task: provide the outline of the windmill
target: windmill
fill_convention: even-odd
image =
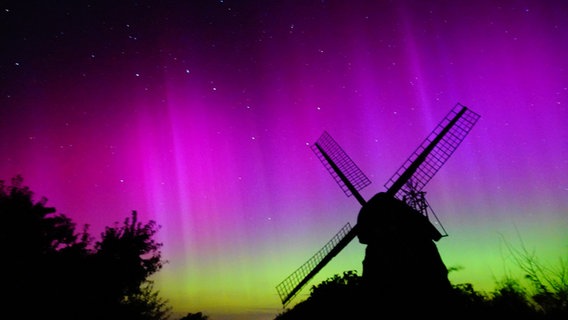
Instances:
[[[312,278],[356,237],[367,246],[366,254],[363,263],[363,277],[373,278],[372,265],[379,265],[373,256],[372,235],[379,235],[384,238],[397,236],[394,229],[402,227],[406,228],[405,232],[417,237],[427,238],[431,245],[414,248],[418,258],[422,257],[422,250],[435,250],[434,255],[439,254],[432,241],[437,241],[447,234],[426,200],[423,188],[450,157],[474,126],[480,116],[462,104],[457,103],[390,179],[385,183],[386,191],[377,194],[367,202],[358,192],[371,183],[368,178],[329,134],[325,131],[311,148],[342,190],[349,197],[353,195],[362,207],[357,220],[357,224],[353,227],[348,223],[327,243],[307,261],[275,287],[285,307]],[[446,271],[445,277],[448,272],[442,262],[442,269]],[[376,230],[377,227],[385,230]]]

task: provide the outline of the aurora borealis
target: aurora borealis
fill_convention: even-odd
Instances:
[[[157,287],[179,313],[202,311],[213,319],[271,319],[283,309],[274,287],[316,252],[347,222],[355,223],[360,204],[343,194],[309,147],[326,129],[373,183],[360,193],[367,199],[385,189],[383,185],[456,103],[466,105],[482,117],[459,148],[425,188],[430,203],[450,235],[436,243],[447,266],[461,268],[449,275],[453,283],[471,282],[477,290],[490,290],[498,279],[519,274],[507,246],[524,246],[553,267],[568,250],[568,3],[561,1],[338,1],[93,1],[73,1],[4,1],[0,10],[3,43],[0,58],[0,179],[7,180],[20,173],[33,192],[79,225],[90,224],[93,236],[137,210],[140,220],[154,220],[162,227],[158,233],[167,263],[155,278]],[[310,284],[347,270],[360,270],[364,247],[354,240]],[[297,299],[305,298],[309,292],[306,287]]]

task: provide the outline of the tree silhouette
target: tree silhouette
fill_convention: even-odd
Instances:
[[[336,275],[312,287],[310,295],[306,300],[300,302],[293,307],[286,309],[275,317],[274,320],[342,319],[407,318],[403,315],[413,314],[421,317],[432,313],[428,310],[421,309],[413,298],[408,298],[403,306],[397,305],[387,306],[369,303],[380,298],[375,296],[370,299],[365,296],[373,293],[361,289],[363,283],[358,275],[353,271],[343,272],[343,276]],[[490,320],[497,319],[517,319],[556,320],[565,319],[568,314],[565,309],[560,309],[556,307],[551,310],[546,310],[532,300],[526,291],[515,279],[507,278],[503,281],[498,283],[496,289],[491,293],[477,292],[470,283],[452,285],[452,289],[450,295],[443,305],[437,310],[436,319],[443,319]],[[416,288],[409,286],[407,297],[415,297]],[[423,290],[418,288],[419,293]]]
[[[24,318],[87,319],[121,319],[160,320],[169,318],[170,308],[153,288],[153,283],[147,279],[163,267],[160,249],[161,245],[153,239],[159,227],[153,221],[143,224],[137,220],[137,213],[133,211],[131,217],[125,219],[122,226],[107,227],[101,235],[101,239],[92,245],[93,239],[88,232],[87,224],[79,234],[75,230],[75,225],[71,219],[62,214],[57,214],[55,208],[45,206],[48,200],[44,198],[37,202],[33,201],[33,194],[28,187],[24,186],[22,176],[15,176],[8,187],[0,180],[0,240],[3,246],[0,268],[3,279],[4,298],[0,300],[0,309],[6,313],[19,314]]]
[[[123,318],[132,319],[134,310],[141,311],[141,303],[132,303],[142,297],[154,297],[154,307],[165,305],[148,292],[144,292],[142,285],[146,283],[146,288],[152,288],[147,279],[162,268],[163,263],[159,249],[162,245],[153,239],[159,227],[152,221],[144,225],[137,221],[137,212],[133,211],[131,217],[125,219],[121,227],[116,222],[114,227],[107,227],[101,235],[101,240],[95,244],[95,251],[91,258],[91,271],[96,281],[91,283],[98,298],[102,298],[102,303],[111,307],[110,313],[119,315]],[[159,308],[161,311],[155,314],[169,315]],[[150,309],[143,312],[150,312]]]
[[[74,232],[75,226],[70,219],[60,214],[55,214],[55,209],[46,206],[47,199],[43,198],[37,202],[33,202],[33,194],[28,187],[23,186],[23,180],[21,176],[17,176],[12,179],[11,185],[6,186],[2,180],[0,184],[0,240],[3,245],[2,260],[0,264],[0,271],[4,278],[3,285],[7,294],[2,302],[4,310],[20,310],[24,312],[34,313],[42,310],[47,313],[55,308],[53,299],[70,281],[59,281],[64,274],[63,270],[66,266],[65,260],[71,256],[79,256],[86,253],[85,237],[80,237]]]
[[[318,284],[311,287],[310,296],[305,300],[297,304],[291,309],[287,309],[276,316],[275,320],[304,319],[364,319],[368,315],[363,303],[362,281],[361,277],[357,275],[356,271],[345,271],[342,276],[336,275]]]
[[[492,312],[495,316],[500,316],[514,318],[533,319],[537,319],[540,314],[530,302],[525,290],[520,286],[518,282],[511,278],[505,278],[498,286],[493,293],[490,301],[489,301]]]
[[[102,240],[96,243],[96,251],[95,255],[96,264],[100,267],[105,279],[100,279],[108,284],[106,285],[117,287],[113,291],[120,295],[127,295],[131,293],[138,293],[140,286],[145,280],[148,277],[157,271],[162,267],[161,256],[159,250],[160,244],[156,243],[152,238],[156,232],[153,221],[146,225],[137,222],[137,213],[133,210],[131,218],[126,218],[122,227],[115,224],[115,227],[107,227],[101,236]]]
[[[196,313],[189,313],[178,320],[207,320],[208,318],[208,316],[203,314],[200,312]]]

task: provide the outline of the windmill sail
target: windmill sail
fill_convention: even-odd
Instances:
[[[362,206],[365,202],[358,192],[370,184],[371,182],[353,161],[328,133],[325,131],[311,148],[334,179],[342,190],[348,197],[354,195]]]
[[[315,254],[305,263],[279,284],[275,287],[281,299],[284,306],[300,291],[307,282],[312,278],[355,237],[356,233],[348,222],[326,245]]]
[[[430,180],[450,157],[467,135],[480,117],[477,113],[458,103],[426,138],[423,142],[411,155],[400,168],[387,182],[384,186],[388,189],[387,193],[400,199],[407,193],[411,191],[420,191]],[[408,184],[409,180],[413,183]]]
[[[358,200],[361,205],[367,203],[358,191],[372,183],[353,161],[328,133],[324,131],[322,135],[311,148],[340,187],[348,197],[352,195]],[[346,246],[354,239],[357,233],[356,228],[352,228],[348,223],[321,249],[311,258],[276,287],[278,293],[282,301],[284,306],[334,257]]]

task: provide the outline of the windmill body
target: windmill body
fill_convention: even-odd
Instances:
[[[399,297],[421,301],[425,307],[441,296],[450,288],[447,271],[434,242],[447,235],[436,217],[428,214],[430,208],[424,197],[425,193],[422,189],[450,157],[479,119],[479,115],[458,103],[438,125],[392,177],[385,183],[386,191],[378,193],[367,202],[358,192],[372,183],[326,131],[311,148],[334,179],[347,196],[354,196],[362,206],[357,217],[357,224],[353,227],[348,223],[317,253],[276,287],[284,306],[334,257],[356,237],[366,248],[363,263],[363,286],[366,298],[377,297],[388,304],[400,302]],[[417,296],[411,297],[407,296],[410,291]]]
[[[383,192],[375,195],[361,208],[357,220],[359,242],[366,245],[363,267],[362,282],[368,298],[377,297],[384,303],[391,305],[400,302],[405,302],[409,299],[425,301],[430,297],[437,299],[449,292],[451,286],[447,276],[448,272],[435,244],[434,239],[438,234],[426,217],[402,201]],[[432,300],[426,304],[431,305]]]

